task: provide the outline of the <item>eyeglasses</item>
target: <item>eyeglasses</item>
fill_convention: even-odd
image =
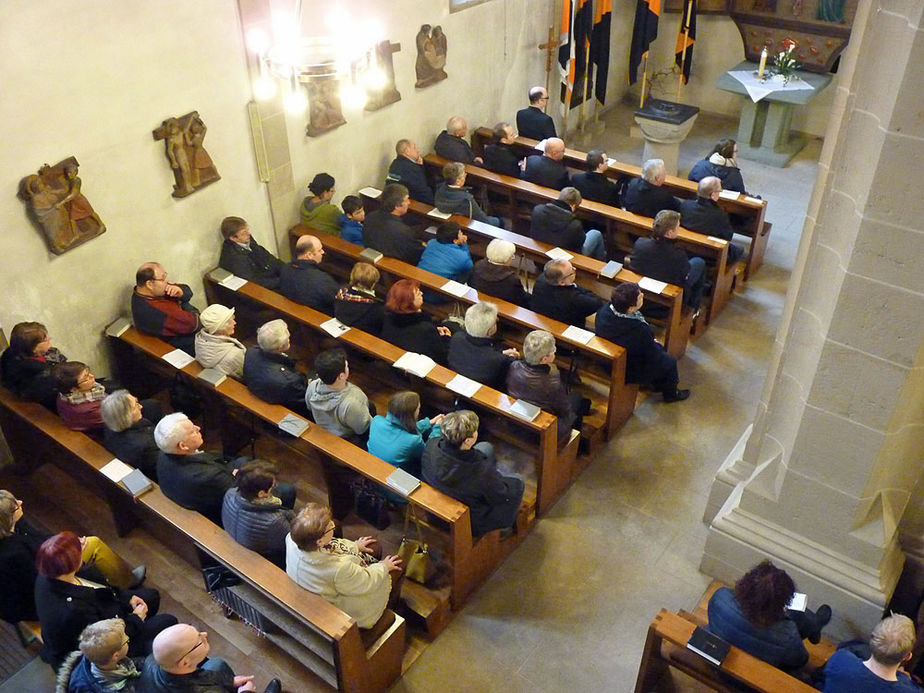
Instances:
[[[189,650],[180,657],[176,662],[178,664],[180,663],[194,651],[199,647],[204,644],[207,634],[203,632],[199,632],[199,641]]]

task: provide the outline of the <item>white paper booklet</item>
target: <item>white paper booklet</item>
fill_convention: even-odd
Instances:
[[[571,260],[574,256],[563,249],[556,247],[549,250],[545,254],[550,258],[556,260]]]
[[[470,398],[482,387],[481,383],[466,377],[460,374],[458,374],[447,383],[447,387],[451,390],[465,397]]]
[[[377,198],[381,195],[382,191],[376,188],[372,187],[365,187],[359,190],[359,192],[362,195],[373,198]]]
[[[667,283],[655,280],[649,277],[642,277],[638,283],[638,286],[644,290],[659,294],[667,287]]]
[[[454,281],[455,280],[449,280],[440,288],[443,290],[455,296],[460,297],[466,296],[472,290],[471,287],[466,284]]]
[[[737,200],[739,196],[739,193],[734,191],[726,190],[723,189],[720,193],[720,198],[725,199],[733,200]]]
[[[224,287],[236,291],[246,284],[248,280],[232,274],[218,283]]]
[[[412,352],[406,352],[392,365],[396,368],[410,372],[419,377],[426,377],[429,373],[436,365],[435,361],[426,355]]]
[[[336,338],[340,336],[350,329],[350,326],[345,325],[335,318],[331,318],[320,325],[327,333]]]
[[[571,324],[567,329],[563,331],[562,336],[566,338],[586,345],[595,335],[595,333],[578,327]]]
[[[121,481],[126,476],[133,471],[133,468],[128,465],[117,458],[115,458],[100,469],[100,472],[113,481],[117,483]]]
[[[451,213],[445,213],[434,207],[434,208],[429,211],[426,215],[433,217],[446,220],[451,218]]]
[[[181,349],[175,349],[161,356],[163,359],[178,369],[181,369],[195,361],[194,357],[193,357]]]

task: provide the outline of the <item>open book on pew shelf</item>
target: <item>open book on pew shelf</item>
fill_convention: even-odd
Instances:
[[[623,264],[612,260],[607,262],[605,266],[601,269],[600,274],[601,276],[612,279],[620,272],[623,267]]]
[[[308,421],[290,413],[285,415],[277,424],[280,429],[296,437],[300,437],[309,427],[309,423]]]
[[[119,318],[105,328],[105,332],[106,336],[118,338],[132,325],[131,321],[126,318]]]
[[[444,285],[439,288],[457,297],[463,297],[470,293],[472,289],[469,285],[452,280],[448,280]]]
[[[571,260],[574,256],[563,249],[559,247],[555,247],[545,252],[545,255],[554,260]]]
[[[721,665],[730,650],[730,645],[722,639],[706,630],[702,627],[697,627],[689,639],[686,646],[687,648],[703,657],[717,666]]]
[[[638,285],[641,289],[649,291],[653,293],[660,294],[667,287],[667,283],[653,279],[649,277],[643,277],[639,280]]]
[[[393,363],[393,367],[407,371],[422,378],[427,376],[436,364],[434,360],[426,355],[413,352],[406,352]]]
[[[229,273],[229,276],[219,282],[219,285],[234,291],[238,290],[247,283],[247,280],[241,277]]]
[[[166,361],[178,369],[181,369],[195,361],[193,357],[181,349],[175,349],[166,353],[161,358]]]
[[[511,412],[529,421],[533,420],[540,414],[541,409],[533,404],[532,404],[521,399],[515,399],[511,405]]]
[[[117,458],[115,458],[98,470],[112,481],[116,483],[120,482],[123,479],[134,469]]]
[[[197,378],[209,384],[214,388],[219,386],[223,382],[225,381],[227,376],[219,370],[212,368],[203,369],[198,375]]]
[[[562,336],[582,344],[587,344],[595,335],[595,333],[570,324],[562,333]]]
[[[400,468],[397,468],[386,477],[386,483],[391,487],[405,496],[409,496],[414,490],[420,486],[420,480]]]
[[[153,482],[139,469],[134,469],[120,481],[132,495],[137,498],[144,493],[153,488]]]
[[[368,261],[375,265],[380,260],[385,256],[381,252],[372,248],[366,247],[360,254],[360,258]]]
[[[426,214],[429,216],[445,220],[450,219],[452,215],[451,213],[446,213],[439,210],[439,209],[435,207]]]

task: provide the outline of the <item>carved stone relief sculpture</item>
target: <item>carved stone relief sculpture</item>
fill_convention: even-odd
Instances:
[[[174,117],[164,120],[161,126],[152,132],[155,141],[164,140],[167,159],[174,174],[175,182],[172,195],[177,198],[182,198],[220,179],[217,169],[203,144],[207,129],[197,110],[180,117]]]
[[[447,39],[440,26],[431,27],[427,24],[423,24],[416,38],[417,53],[416,68],[417,80],[414,87],[421,88],[429,86],[447,78],[445,70],[447,54]]]

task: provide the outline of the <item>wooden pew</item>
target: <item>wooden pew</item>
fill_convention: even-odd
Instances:
[[[158,486],[135,499],[119,484],[114,483],[99,471],[114,456],[83,433],[69,430],[59,418],[38,404],[21,401],[4,388],[0,388],[0,424],[17,461],[34,469],[47,461],[56,464],[87,488],[105,498],[119,527],[125,529],[139,521],[155,533],[169,536],[171,546],[198,567],[203,566],[190,549],[235,573],[244,582],[233,589],[237,599],[251,607],[259,616],[259,626],[270,640],[338,690],[355,692],[384,691],[400,676],[405,643],[406,622],[398,616],[394,625],[367,651],[362,643],[357,622],[319,596],[301,588],[270,561],[238,544],[223,530],[196,512],[181,508],[163,495]]]
[[[502,541],[498,529],[478,538],[472,536],[469,510],[467,506],[443,494],[424,482],[408,497],[444,525],[448,536],[448,560],[450,564],[450,598],[453,608],[460,608],[474,591],[493,571],[524,536],[528,527],[522,514],[515,534]],[[312,424],[300,437],[291,439],[305,459],[311,459],[312,452],[350,468],[384,488],[388,488],[386,479],[394,467],[347,441],[329,433],[321,427]],[[203,368],[195,361],[179,370],[185,382],[195,387],[208,401],[216,396],[273,427],[290,411],[285,407],[267,403],[251,394],[243,383],[228,378],[215,389],[196,378]],[[117,338],[110,338],[116,355],[116,363],[122,366],[121,372],[137,367],[138,359],[130,356],[142,357],[146,367],[170,379],[178,370],[162,359],[163,355],[173,350],[172,346],[155,337],[144,334],[132,327]]]
[[[538,513],[542,514],[546,512],[580,472],[584,463],[576,458],[578,442],[576,437],[559,451],[558,444],[557,417],[544,411],[535,420],[527,421],[512,411],[512,398],[483,384],[470,400],[480,409],[488,411],[503,421],[501,427],[527,431],[526,438],[537,441],[528,448],[534,459],[537,476],[536,504]],[[242,298],[307,327],[324,337],[330,337],[321,326],[330,316],[290,300],[273,291],[249,281],[236,292],[221,286],[207,273],[205,277],[206,290],[211,302],[218,302],[227,305],[239,304]],[[405,350],[375,336],[357,329],[351,329],[339,337],[339,341],[348,347],[390,365],[403,355]],[[453,398],[462,396],[451,392],[446,385],[458,374],[448,368],[437,364],[422,382],[414,376],[415,382],[443,392]]]
[[[709,321],[718,315],[734,290],[735,268],[728,265],[728,241],[690,231],[681,227],[676,242],[690,253],[704,257],[710,262],[713,286],[710,294]],[[628,254],[636,238],[650,235],[653,220],[612,206],[590,201],[583,201],[575,212],[578,217],[589,221],[598,227],[605,236],[610,249],[617,247]],[[559,191],[506,175],[495,173],[474,165],[465,165],[468,183],[485,186],[489,190],[506,197],[509,208],[515,210],[524,205],[532,206],[557,200]],[[432,153],[423,158],[425,167],[432,172],[439,173],[448,161]]]
[[[446,282],[444,278],[393,258],[384,257],[375,264],[382,274],[395,279],[408,278],[420,282],[421,286],[440,294],[455,302],[471,305],[483,300],[489,301],[498,306],[498,321],[505,326],[505,336],[522,346],[522,340],[527,332],[538,329],[546,330],[554,335],[558,344],[578,354],[583,361],[594,366],[596,370],[582,371],[606,388],[606,409],[603,432],[607,441],[624,425],[634,410],[639,386],[625,383],[625,349],[594,335],[586,345],[563,335],[568,326],[561,322],[494,297],[473,290],[463,297],[454,296],[442,288]],[[360,260],[361,247],[334,236],[317,231],[306,226],[299,225],[290,230],[290,235],[301,235],[309,232],[320,239],[327,255],[325,262],[330,271],[346,277],[354,263]],[[451,302],[440,306],[424,303],[424,309],[438,315],[446,313]]]
[[[459,215],[452,215],[451,220],[459,224],[466,232],[469,238],[469,247],[473,257],[484,257],[487,244],[494,239],[501,239],[513,243],[519,253],[534,262],[540,269],[550,259],[546,254],[553,246],[513,232]],[[683,308],[683,288],[669,284],[661,293],[644,290],[647,302],[663,306],[669,311],[666,319],[654,322],[664,328],[663,342],[668,353],[680,359],[685,352],[692,326],[692,311]],[[614,286],[623,283],[640,281],[642,276],[624,267],[612,279],[603,277],[600,273],[606,263],[580,254],[575,254],[571,262],[577,273],[576,282],[593,291],[608,301]],[[433,206],[416,201],[411,201],[408,214],[411,220],[438,224],[439,220],[427,215]],[[360,194],[368,207],[378,208],[378,198],[366,193],[367,188]],[[290,234],[290,240],[293,245],[298,236]]]
[[[724,197],[719,200],[719,205],[729,213],[747,219],[747,225],[737,231],[751,238],[745,276],[748,280],[761,265],[769,239],[770,225],[765,222],[767,201],[749,197],[738,193],[735,199]],[[684,178],[670,175],[665,178],[664,185],[673,195],[682,199],[688,199],[697,197],[697,183]],[[617,161],[613,161],[604,173],[615,181],[641,177],[641,167]],[[587,170],[586,152],[566,148],[563,162],[570,168],[582,171]],[[472,141],[473,148],[478,155],[482,155],[484,146],[493,141],[493,132],[488,128],[482,127],[473,132]],[[521,156],[526,156],[536,153],[537,140],[524,137],[517,137],[513,146]]]

